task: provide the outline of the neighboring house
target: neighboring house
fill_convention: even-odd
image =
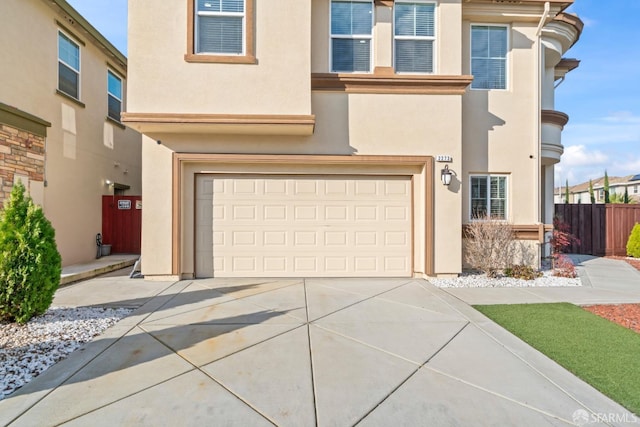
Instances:
[[[141,195],[141,135],[121,124],[120,114],[126,104],[127,59],[64,0],[1,0],[0,5],[1,29],[0,48],[3,58],[0,74],[0,202],[8,196],[14,183],[19,179],[24,183],[33,199],[42,206],[47,217],[55,228],[58,247],[65,265],[89,261],[96,257],[96,234],[101,232],[102,196],[112,194]]]
[[[129,3],[129,100],[123,122],[144,134],[143,141],[143,272],[146,278],[235,277],[388,276],[418,277],[459,274],[463,267],[463,226],[481,215],[513,223],[520,237],[538,251],[553,218],[554,167],[562,153],[561,132],[569,117],[554,109],[554,83],[579,64],[561,57],[578,40],[583,24],[577,17],[562,13],[572,0],[522,1],[452,0],[430,1],[370,0],[249,0],[181,1],[137,0]],[[453,174],[450,185],[441,184],[442,175]]]
[[[621,177],[609,177],[609,189],[610,197],[616,194],[621,198],[623,197],[626,189],[631,203],[640,203],[640,174]],[[569,199],[568,203],[591,203],[591,199],[589,191],[589,181],[577,185],[569,187]],[[604,180],[604,176],[591,181],[593,186],[595,203],[605,203]],[[566,193],[566,187],[556,188],[554,199],[555,203],[565,203]]]

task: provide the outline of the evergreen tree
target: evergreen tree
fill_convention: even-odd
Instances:
[[[610,195],[609,180],[608,175],[606,170],[605,169],[604,180],[604,192],[605,204],[610,203]]]
[[[590,178],[589,183],[589,192],[591,204],[595,204],[596,200],[595,201],[595,197],[592,180]]]
[[[25,186],[19,181],[13,188],[4,210],[0,212],[0,319],[25,323],[32,317],[43,313],[49,308],[53,300],[53,296],[60,282],[61,258],[56,246],[54,229],[51,224],[45,217],[40,207],[34,204],[31,198],[25,195]]]
[[[625,189],[623,200],[624,205],[625,204],[629,204],[630,202],[630,200],[628,192],[628,188],[626,186]]]

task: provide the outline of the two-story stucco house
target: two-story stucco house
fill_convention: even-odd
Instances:
[[[583,24],[577,17],[562,13],[573,1],[417,0],[186,0],[178,1],[138,0],[129,2],[129,78],[127,111],[122,115],[125,124],[143,133],[143,190],[146,198],[143,216],[143,272],[146,278],[234,277],[389,276],[419,277],[458,274],[463,270],[463,226],[479,216],[508,221],[538,251],[553,217],[553,166],[562,156],[561,131],[568,116],[554,110],[554,82],[577,65],[576,60],[563,60],[564,53],[577,41]]]
[[[0,203],[8,196],[14,183],[19,179],[24,183],[35,202],[41,205],[56,231],[56,239],[64,266],[93,260],[96,255],[96,235],[102,229],[102,195],[119,194],[141,195],[141,135],[122,124],[120,115],[126,104],[127,59],[64,0],[1,0],[0,52],[3,58],[0,67]]]

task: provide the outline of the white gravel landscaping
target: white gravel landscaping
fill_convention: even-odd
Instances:
[[[22,326],[16,323],[0,323],[0,400],[27,383],[51,366],[119,321],[131,313],[132,309],[122,308],[95,308],[91,307],[69,308],[58,307],[49,309],[45,314],[32,319]]]
[[[461,276],[453,278],[447,278],[429,279],[429,282],[438,287],[445,288],[503,288],[526,287],[554,287],[583,286],[579,277],[573,278],[565,278],[552,276],[552,270],[543,271],[543,276],[532,280],[525,280],[506,277],[496,278],[488,278],[485,274],[473,273],[463,273]]]

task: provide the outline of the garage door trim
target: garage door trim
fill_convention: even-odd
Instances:
[[[434,268],[434,187],[434,160],[432,156],[400,156],[372,155],[352,156],[330,155],[248,155],[193,153],[173,153],[172,200],[172,274],[182,278],[191,278],[194,273],[185,273],[182,257],[183,232],[194,233],[193,229],[184,231],[182,226],[185,210],[194,214],[195,205],[187,208],[183,204],[184,197],[183,188],[184,183],[194,183],[196,173],[216,173],[216,167],[248,166],[255,167],[270,167],[278,170],[277,174],[287,174],[290,167],[308,166],[316,168],[330,166],[339,167],[360,166],[368,168],[372,167],[409,169],[413,172],[381,173],[360,173],[345,169],[344,175],[410,175],[422,177],[425,202],[423,213],[424,217],[425,244],[424,257],[425,274],[433,276]],[[190,271],[194,271],[193,264]]]

